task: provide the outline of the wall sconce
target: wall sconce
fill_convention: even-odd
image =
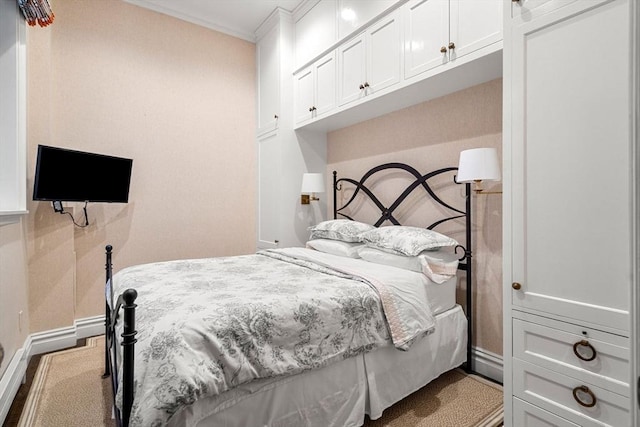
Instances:
[[[462,151],[460,154],[458,172],[456,179],[457,182],[474,182],[474,191],[478,194],[501,194],[501,191],[490,192],[482,190],[481,181],[485,180],[490,181],[500,181],[501,178],[500,167],[498,160],[497,151],[495,148],[476,148]]]
[[[311,201],[317,201],[320,199],[314,195],[317,193],[321,193],[325,192],[325,185],[323,175],[322,173],[304,173],[303,176],[301,188],[301,193],[308,193],[301,195],[301,204],[310,204]]]

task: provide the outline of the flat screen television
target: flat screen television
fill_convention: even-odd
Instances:
[[[132,159],[118,157],[48,146],[38,145],[34,183],[33,200],[56,201],[101,202],[124,203],[128,202],[132,164]]]

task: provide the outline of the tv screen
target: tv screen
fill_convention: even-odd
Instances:
[[[132,166],[132,159],[66,149],[55,147],[39,145],[37,155],[34,184],[33,200],[57,201],[108,202],[127,203],[128,199]]]

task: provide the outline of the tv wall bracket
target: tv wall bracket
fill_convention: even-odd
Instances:
[[[61,214],[66,214],[70,216],[75,226],[82,228],[87,227],[89,224],[87,210],[87,206],[88,202],[85,202],[83,209],[85,220],[84,225],[78,224],[73,216],[70,212],[65,212],[61,201],[57,200],[53,200],[52,204],[54,211]]]

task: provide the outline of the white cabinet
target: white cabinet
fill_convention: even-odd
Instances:
[[[635,2],[631,0],[597,0],[573,2],[551,0],[543,5],[550,12],[530,15],[531,19],[511,21],[505,41],[504,102],[504,224],[505,426],[526,425],[522,402],[580,426],[632,426],[637,406],[636,376],[638,327],[632,319],[637,318],[638,265],[634,254],[638,247],[637,160],[631,153],[637,153],[638,99],[637,88],[638,70],[629,53],[637,51]],[[505,12],[513,7],[505,1]]]
[[[372,20],[394,5],[399,0],[377,0],[373,1],[351,0],[338,0],[338,39],[344,39],[363,26],[368,24]]]
[[[412,0],[403,7],[404,20],[405,78],[410,78],[426,71],[442,65],[502,40],[503,3],[499,0]]]
[[[517,0],[511,2],[510,10],[511,18],[523,20],[528,20],[534,17],[547,13],[576,1],[578,0]]]
[[[258,237],[258,249],[264,249],[277,247],[281,238],[280,234],[279,223],[280,214],[279,210],[282,205],[281,196],[282,159],[280,134],[276,133],[272,133],[260,138],[257,145],[258,155],[258,225],[257,229]]]
[[[15,1],[1,1],[0,6],[0,225],[18,222],[21,216],[27,213],[26,206],[26,181],[27,164],[26,157],[26,29],[25,21]]]
[[[337,51],[338,59],[338,105],[344,105],[380,91],[400,82],[401,58],[401,48],[399,14],[395,11],[369,28],[362,34],[338,47]]]
[[[300,205],[300,188],[303,172],[324,172],[326,167],[326,135],[309,134],[293,131],[294,116],[293,59],[293,20],[291,14],[279,8],[257,29],[258,117],[263,112],[262,128],[258,135],[256,143],[257,161],[257,198],[256,202],[257,232],[257,249],[280,247],[302,246],[308,238],[308,227],[322,220],[326,215],[326,203],[316,204],[319,211],[314,217],[309,215],[311,210]],[[268,124],[271,110],[265,109],[265,105],[276,105],[279,118],[275,124]],[[319,81],[325,78],[325,69],[319,61],[317,70],[308,75],[312,77],[317,72]],[[266,102],[264,93],[274,98]],[[309,80],[301,79],[300,85],[304,86]],[[320,103],[325,104],[325,98],[318,97]],[[262,88],[263,84],[275,86],[277,90],[270,86]],[[263,64],[263,58],[270,58]]]
[[[502,29],[503,13],[503,3],[499,0],[450,0],[450,38],[448,46],[451,60],[455,60],[499,41],[503,39]]]
[[[300,124],[313,119],[321,117],[331,112],[336,107],[336,70],[335,51],[320,59],[310,66],[294,75],[295,88],[294,89],[295,96],[294,115],[296,124]]]
[[[404,30],[405,34],[404,46],[405,78],[409,78],[448,62],[449,24],[449,0],[412,0],[403,9],[405,20]]]
[[[309,10],[302,11],[302,15],[295,20],[295,40],[294,44],[295,50],[295,68],[297,69],[303,66],[321,54],[332,46],[337,42],[336,19],[336,0],[320,0],[314,4]]]
[[[258,135],[277,129],[280,114],[281,66],[280,59],[281,29],[279,25],[275,25],[268,30],[256,43],[256,57],[258,81],[257,82],[257,117],[258,121],[257,130]]]

